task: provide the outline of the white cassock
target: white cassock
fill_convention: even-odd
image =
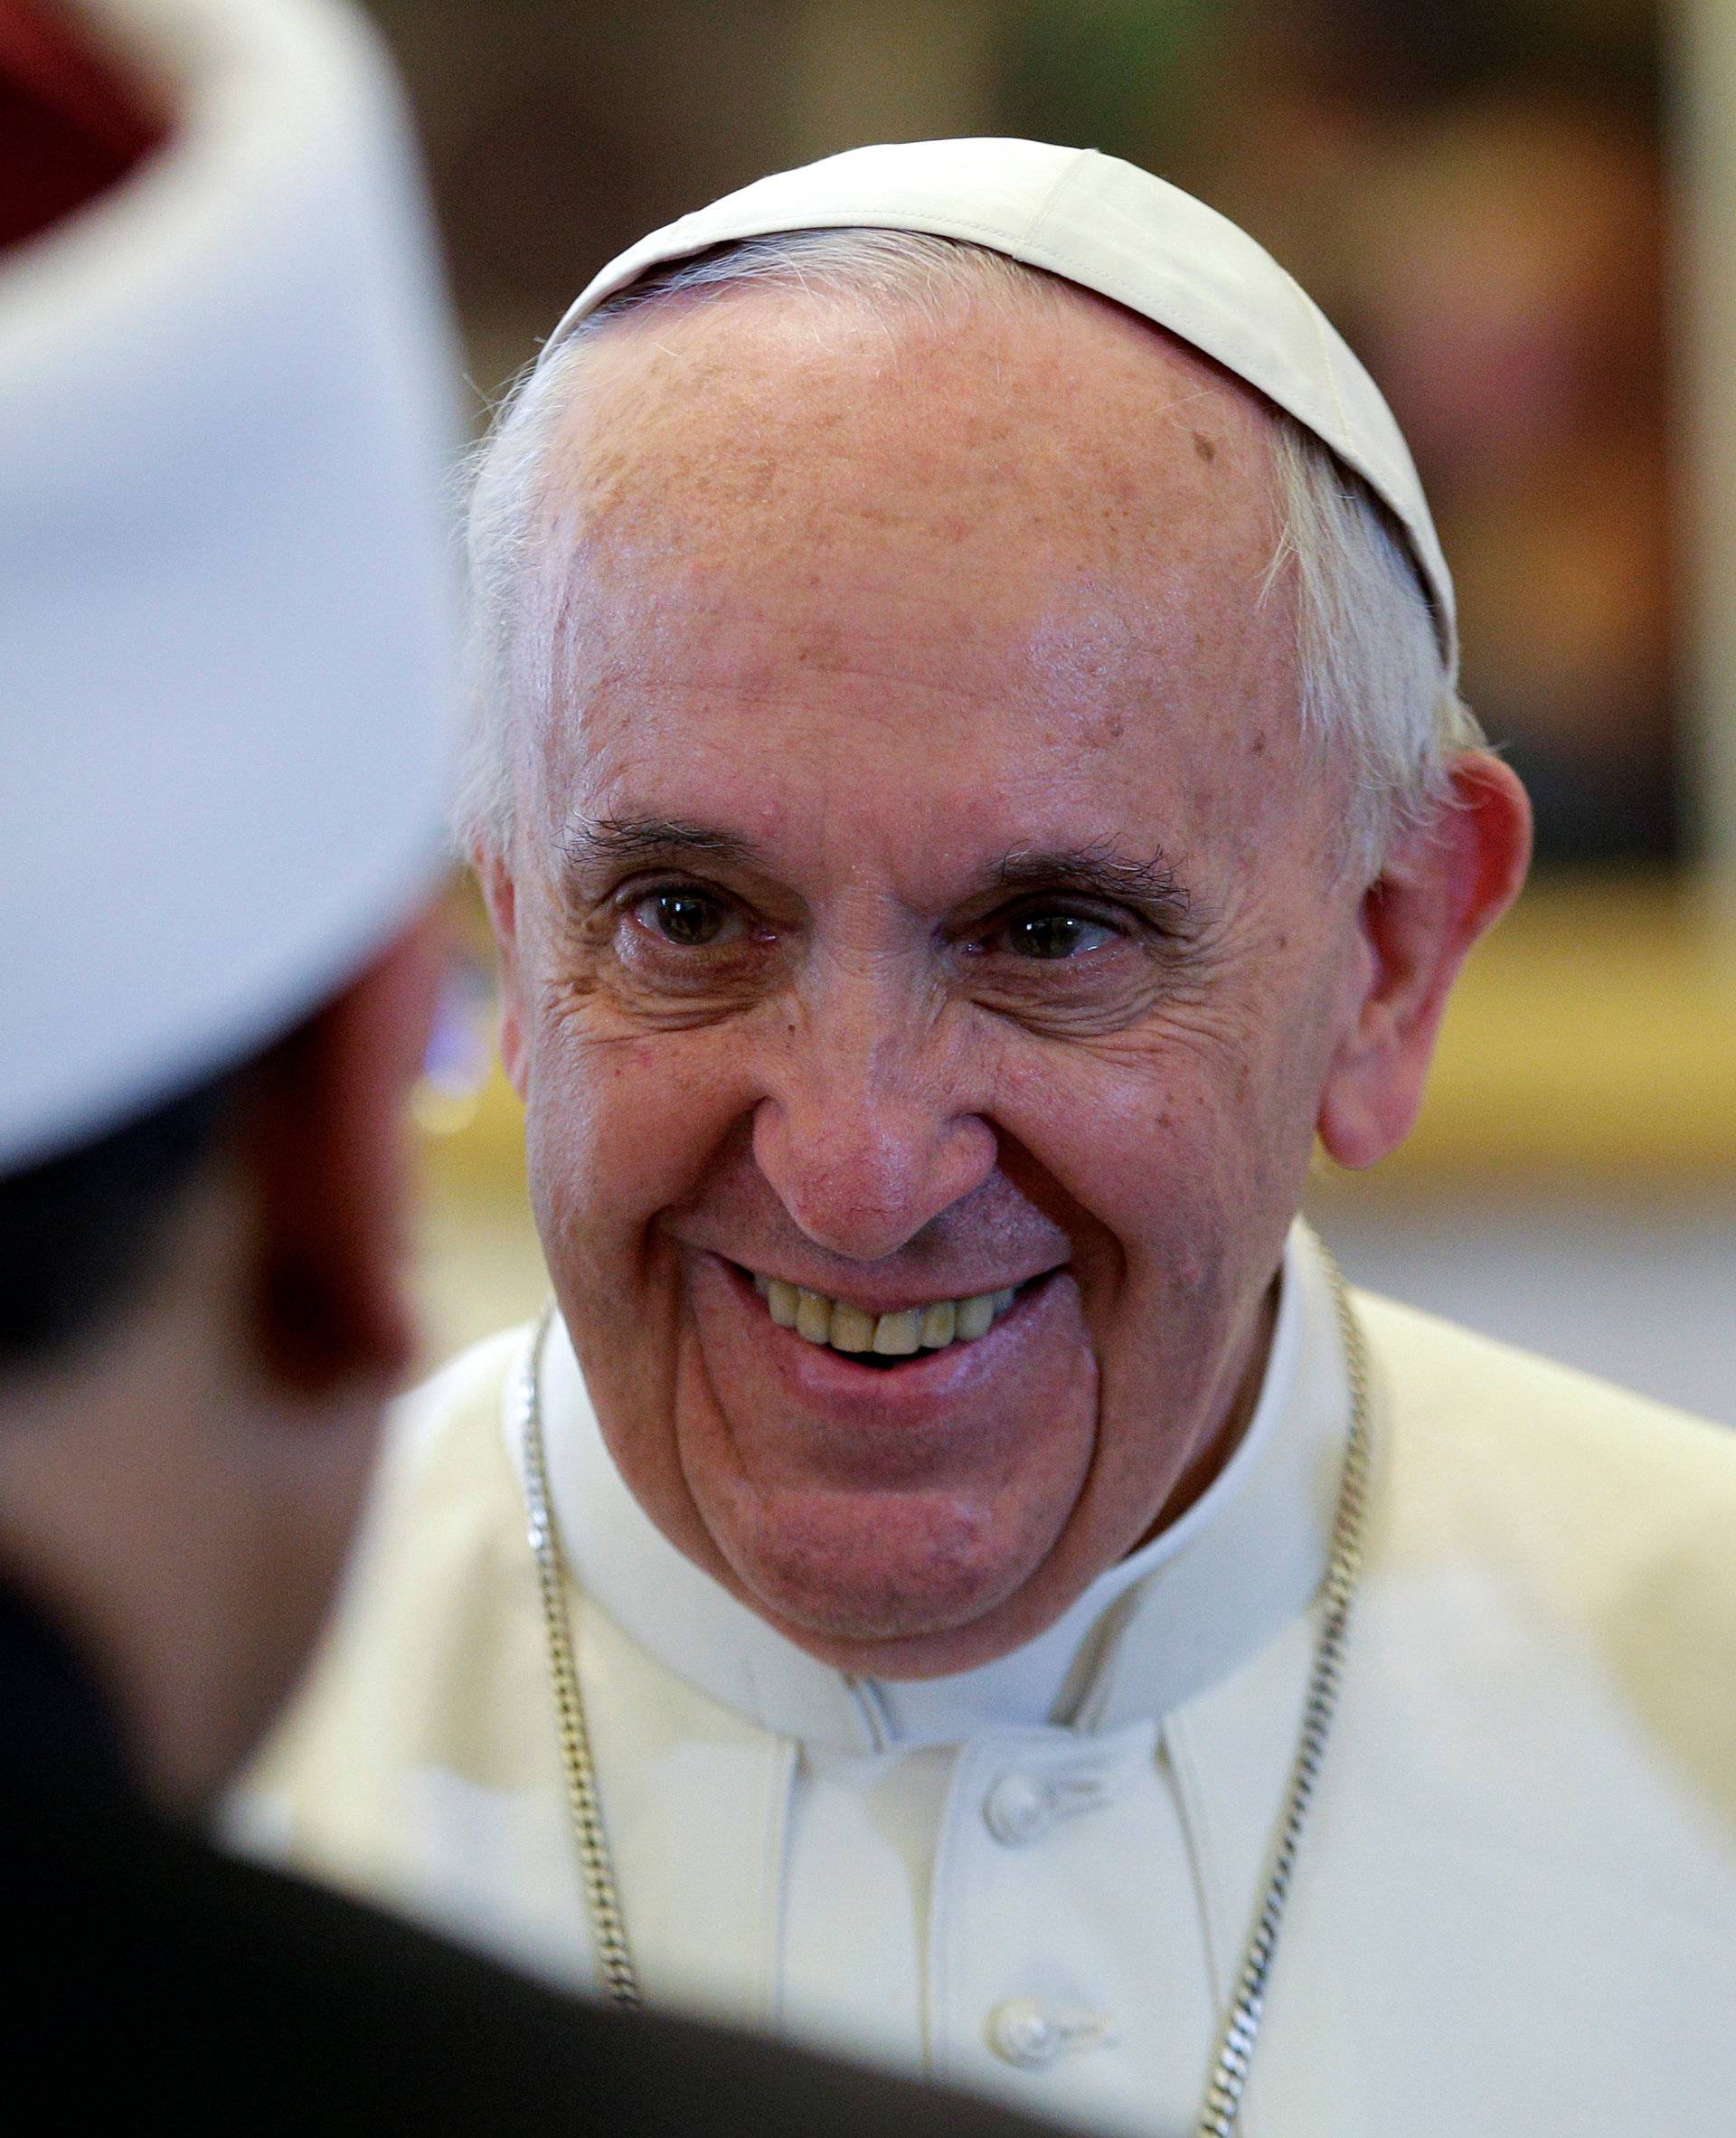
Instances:
[[[548,1461],[603,1802],[631,1943],[650,2001],[722,2014],[995,2091],[1040,2114],[1105,2132],[1187,2133],[1259,1895],[1295,1747],[1349,1412],[1345,1363],[1318,1246],[1299,1225],[1288,1247],[1273,1353],[1255,1418],[1228,1469],[1181,1522],[1103,1577],[1048,1635],[991,1667],[920,1685],[853,1679],[807,1659],[678,1555],[637,1508],[604,1450],[571,1349],[557,1329],[543,1380]],[[1241,2123],[1244,2138],[1524,2138],[1736,2133],[1736,1438],[1386,1301],[1357,1298],[1373,1362],[1374,1495],[1343,1698],[1301,1860]],[[518,1473],[514,1389],[528,1339],[520,1330],[474,1349],[401,1407],[366,1543],[324,1662],[242,1808],[252,1831],[304,1864],[576,1984],[596,1980],[552,1715],[545,1643]],[[1017,2061],[1016,2014],[1052,2020],[1047,2060]]]

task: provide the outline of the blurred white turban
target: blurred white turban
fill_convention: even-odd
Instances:
[[[393,82],[358,18],[324,0],[96,0],[75,17],[165,117],[165,137],[126,177],[33,240],[0,254],[0,1171],[79,1142],[269,1040],[349,977],[426,894],[438,866],[454,706],[450,568],[441,487],[456,440],[455,367],[413,162]]]

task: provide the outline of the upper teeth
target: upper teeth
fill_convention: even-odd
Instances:
[[[842,1351],[900,1357],[980,1337],[1014,1303],[1014,1287],[874,1316],[863,1309],[780,1280],[755,1274],[753,1281],[776,1325],[792,1329],[808,1342],[828,1345]]]

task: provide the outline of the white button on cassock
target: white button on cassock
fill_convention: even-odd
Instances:
[[[1101,2015],[1079,2012],[1052,2013],[1032,1997],[1020,1997],[1005,2001],[989,2014],[987,2032],[991,2047],[1005,2061],[1020,2068],[1033,2070],[1048,2067],[1067,2049],[1114,2042],[1113,2025]]]
[[[1061,1817],[1095,1809],[1109,1800],[1112,1787],[1102,1774],[1093,1772],[1044,1776],[1016,1770],[1002,1775],[990,1789],[983,1803],[984,1821],[994,1838],[1008,1847],[1021,1847],[1040,1838]]]
[[[989,1791],[984,1805],[984,1818],[991,1834],[1007,1846],[1020,1846],[1033,1840],[1052,1823],[1056,1810],[1053,1788],[1044,1780],[1018,1772],[1003,1775]]]

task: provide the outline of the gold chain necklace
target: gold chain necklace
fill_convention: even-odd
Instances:
[[[1231,2138],[1250,2066],[1298,1853],[1339,1698],[1350,1612],[1361,1566],[1370,1465],[1369,1373],[1365,1344],[1340,1272],[1322,1249],[1341,1330],[1351,1394],[1351,1415],[1315,1651],[1298,1743],[1275,1838],[1268,1878],[1222,2032],[1194,2138]],[[644,1997],[631,1954],[604,1827],[564,1593],[564,1567],[550,1508],[540,1399],[541,1359],[555,1310],[550,1304],[537,1326],[521,1376],[519,1405],[530,1542],[537,1568],[566,1793],[595,1944],[608,1995],[619,2008],[638,2009]]]

